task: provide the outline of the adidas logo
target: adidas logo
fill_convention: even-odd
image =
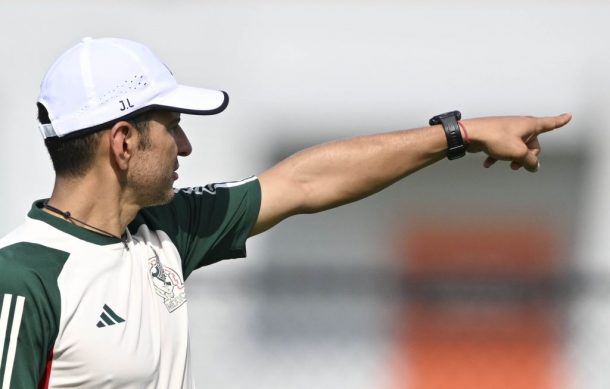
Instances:
[[[101,320],[97,322],[97,327],[100,328],[113,325],[124,322],[125,320],[116,314],[110,307],[105,304],[103,307],[103,311],[100,316]]]

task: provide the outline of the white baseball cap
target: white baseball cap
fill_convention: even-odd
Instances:
[[[178,84],[168,67],[155,56],[150,49],[139,43],[124,39],[110,38],[86,38],[62,54],[49,69],[42,81],[38,102],[39,110],[43,106],[48,113],[48,122],[38,125],[43,137],[61,137],[91,132],[104,128],[121,119],[127,119],[147,110],[162,109],[196,115],[211,115],[223,111],[228,103],[228,95],[222,91],[191,87]]]

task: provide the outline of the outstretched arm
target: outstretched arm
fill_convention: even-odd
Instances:
[[[435,126],[367,136],[327,143],[298,152],[259,175],[262,192],[262,201],[260,213],[252,234],[263,232],[291,215],[318,212],[361,199],[375,193],[418,170],[444,158],[447,150],[447,142],[442,126]],[[488,156],[483,166],[489,167],[498,160],[510,161],[513,169],[523,168],[533,172],[538,169],[540,149],[538,138],[540,134],[561,127],[570,121],[571,114],[549,117],[526,117],[522,116],[492,117],[462,120],[470,140],[468,152],[485,152]]]

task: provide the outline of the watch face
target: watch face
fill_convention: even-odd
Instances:
[[[451,117],[455,117],[457,121],[461,119],[461,115],[460,111],[455,110],[457,111],[452,111],[444,113],[440,115],[437,115],[441,118],[439,119],[443,119]]]
[[[446,118],[455,117],[457,121],[461,120],[461,112],[457,110],[456,110],[448,112],[437,115],[430,119],[429,123],[430,125],[434,125],[441,124],[441,121]]]

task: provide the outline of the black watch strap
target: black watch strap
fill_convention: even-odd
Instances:
[[[461,114],[460,111],[452,111],[437,115],[430,119],[429,124],[434,125],[442,124],[447,140],[448,147],[447,152],[447,158],[450,160],[458,159],[464,156],[466,152],[466,146],[462,137],[458,122],[461,118]]]

